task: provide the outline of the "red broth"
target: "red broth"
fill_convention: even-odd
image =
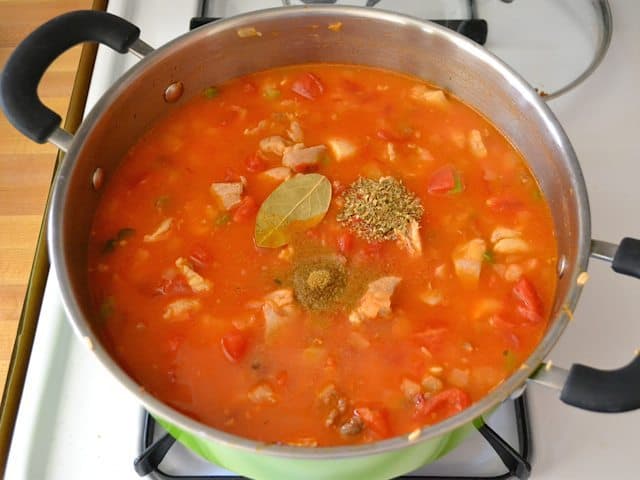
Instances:
[[[414,78],[383,70],[349,65],[309,64],[259,72],[210,88],[155,124],[130,150],[106,186],[93,223],[89,251],[90,285],[96,309],[95,325],[99,335],[121,366],[146,390],[173,407],[212,427],[257,440],[308,446],[363,443],[407,433],[457,413],[483,397],[517,369],[540,341],[546,329],[556,286],[556,243],[549,207],[523,157],[487,119],[447,93]],[[257,211],[284,177],[317,172],[331,182],[331,199],[327,213],[316,226],[305,225],[280,248],[257,247],[254,235]],[[398,180],[422,207],[415,232],[384,241],[361,238],[361,218],[338,222],[353,183],[360,177],[377,181],[388,176]],[[295,286],[295,271],[315,256],[337,262],[346,287],[322,309],[307,308]],[[296,163],[291,170],[283,169],[283,151],[323,145],[310,163]],[[386,277],[397,277],[397,285],[376,292],[371,283]]]

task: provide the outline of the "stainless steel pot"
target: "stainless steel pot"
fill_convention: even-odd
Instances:
[[[562,390],[560,399],[569,404],[596,411],[622,411],[640,408],[640,357],[623,369],[605,372],[574,364],[570,372],[543,362],[566,326],[580,294],[590,254],[612,262],[614,270],[640,277],[640,240],[624,239],[620,246],[591,240],[590,217],[586,188],[576,156],[560,124],[535,91],[517,74],[491,54],[458,34],[432,23],[382,11],[352,7],[301,7],[266,10],[221,21],[195,30],[155,50],[137,38],[140,30],[122,19],[100,12],[76,12],[59,17],[39,28],[16,49],[2,73],[0,85],[2,108],[15,126],[36,142],[50,141],[67,152],[55,182],[48,228],[49,247],[68,319],[99,361],[179,439],[208,459],[253,478],[386,478],[407,472],[442,455],[462,439],[474,421],[517,392],[533,378]],[[213,429],[181,413],[148,394],[120,368],[95,335],[91,322],[93,315],[87,282],[87,246],[92,218],[99,199],[103,178],[107,181],[126,152],[159,117],[171,112],[209,85],[258,70],[307,62],[327,62],[371,65],[410,74],[442,86],[489,118],[527,158],[552,208],[559,250],[557,293],[548,330],[540,344],[521,368],[484,398],[461,413],[409,437],[403,436],[366,445],[314,449],[263,444]],[[60,118],[40,103],[35,90],[43,73],[56,56],[74,44],[89,40],[102,42],[123,53],[129,51],[143,58],[100,99],[74,137],[59,127]],[[238,30],[252,26],[259,35],[241,37]],[[340,21],[343,26],[339,32],[328,30],[327,25]]]

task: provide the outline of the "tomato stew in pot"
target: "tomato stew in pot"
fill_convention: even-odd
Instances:
[[[92,227],[89,256],[90,285],[96,309],[95,328],[119,363],[149,392],[195,419],[219,429],[256,440],[306,446],[323,446],[372,442],[444,420],[484,396],[518,368],[544,335],[556,286],[556,243],[550,210],[523,157],[488,120],[446,92],[417,79],[384,70],[350,65],[312,64],[267,70],[211,87],[157,123],[130,151],[106,186]]]

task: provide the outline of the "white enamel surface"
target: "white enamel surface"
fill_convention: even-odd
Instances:
[[[97,363],[71,331],[64,318],[54,277],[50,274],[6,474],[7,479],[137,479],[131,463],[139,448],[140,409],[134,398],[116,383]],[[580,160],[590,195],[594,237],[616,242],[624,236],[640,236],[640,220],[636,214],[640,200],[638,154],[640,97],[637,93],[640,82],[640,32],[635,23],[640,14],[640,3],[628,1],[612,2],[614,32],[610,50],[601,67],[579,88],[550,104],[568,133]],[[640,411],[619,415],[592,414],[567,407],[556,399],[556,393],[534,386],[528,389],[533,422],[534,452],[532,479],[595,479],[611,477],[627,479],[637,478],[637,432],[640,427]],[[636,317],[640,307],[639,282],[613,274],[606,264],[594,261],[590,267],[590,280],[583,293],[575,318],[552,353],[553,362],[562,365],[579,362],[612,369],[628,362],[640,343],[640,322]],[[196,2],[140,1],[111,0],[109,10],[130,19],[142,29],[141,38],[155,47],[186,31],[189,18],[197,14]],[[437,463],[426,468],[431,474],[495,474],[503,471],[477,436]],[[131,56],[120,56],[100,47],[88,101],[91,106],[111,83],[136,60]],[[510,427],[505,405],[489,422],[513,440],[514,434]],[[169,472],[190,455],[178,448],[164,466]],[[526,74],[546,67],[533,60],[518,66]],[[212,472],[212,466],[199,462],[187,467],[190,473]],[[558,81],[567,73],[554,66],[543,78]],[[491,45],[499,55],[515,55],[508,45]],[[237,14],[239,1],[216,7]],[[251,7],[270,6],[279,2],[247,0]],[[576,44],[576,63],[583,53]],[[460,6],[448,6],[450,15]]]

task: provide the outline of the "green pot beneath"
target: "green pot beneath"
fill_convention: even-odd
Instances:
[[[257,480],[303,479],[308,480],[334,479],[339,480],[383,480],[397,477],[417,469],[442,457],[459,445],[474,429],[473,423],[466,424],[442,435],[421,442],[409,443],[404,447],[396,450],[369,455],[329,459],[304,459],[270,455],[268,452],[258,450],[250,451],[219,442],[208,441],[181,429],[162,419],[156,417],[157,422],[165,428],[174,438],[192,451],[208,461],[238,474]]]

